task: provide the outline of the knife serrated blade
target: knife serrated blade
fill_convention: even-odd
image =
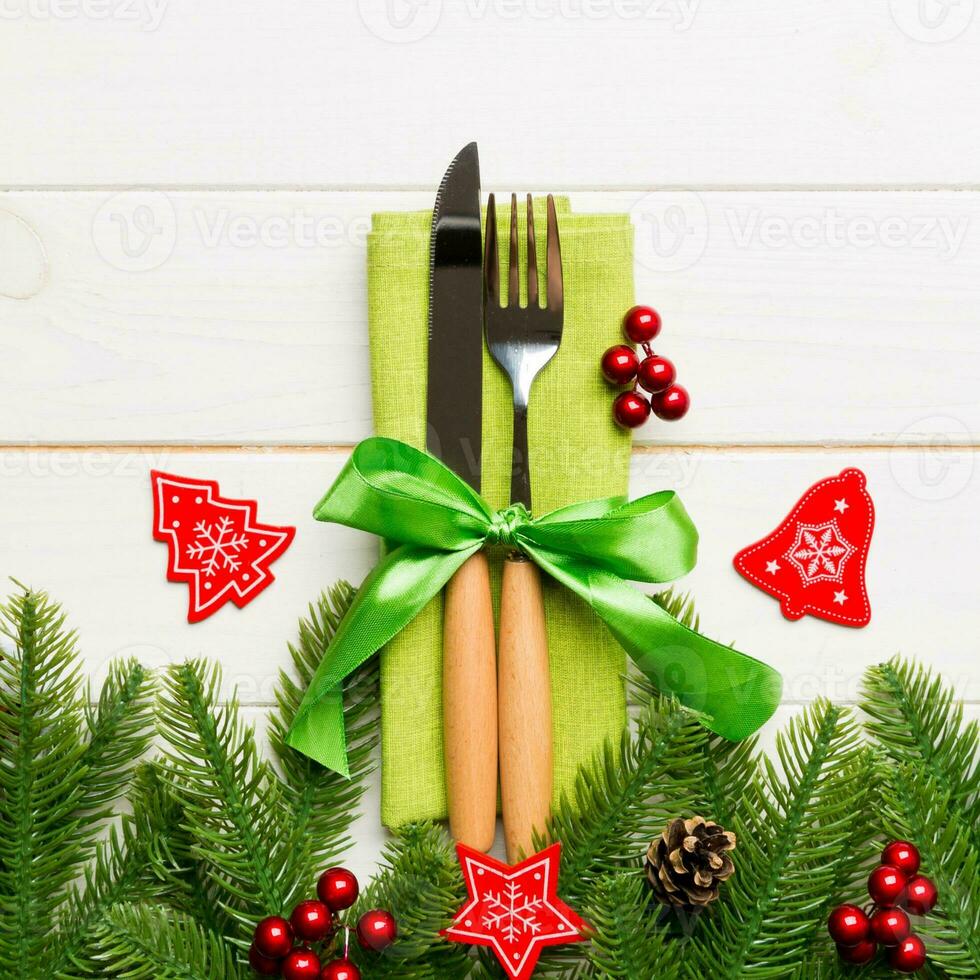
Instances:
[[[481,487],[482,376],[484,341],[479,159],[475,142],[461,149],[446,172],[436,197],[431,230],[427,400],[427,448],[479,492]],[[488,850],[493,843],[496,825],[497,773],[497,711],[495,638],[488,558],[482,549],[469,557],[447,583],[444,606],[443,641],[443,732],[447,803],[453,838],[478,850]]]
[[[480,199],[480,177],[477,145],[474,141],[463,148],[448,167],[436,195],[430,241],[430,288],[429,299],[426,448],[479,492],[481,488],[483,331],[482,296],[482,249]]]

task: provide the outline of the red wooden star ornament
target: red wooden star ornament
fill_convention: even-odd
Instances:
[[[220,497],[217,482],[151,471],[154,506],[154,539],[168,543],[169,556],[167,578],[173,582],[187,582],[190,589],[188,621],[193,623],[205,619],[230,600],[242,608],[274,581],[269,566],[290,546],[295,528],[261,524],[256,521],[256,501]]]
[[[588,925],[556,895],[561,845],[556,843],[516,865],[510,866],[462,844],[456,846],[469,898],[444,935],[451,941],[492,947],[507,976],[515,980],[530,978],[543,948],[585,940]]]
[[[866,489],[866,477],[860,470],[849,467],[836,476],[819,481],[808,490],[778,528],[764,539],[740,551],[734,558],[734,566],[742,576],[762,590],[779,599],[782,612],[787,619],[798,620],[806,613],[848,627],[864,627],[870,622],[871,612],[865,581],[866,562],[875,519],[873,502]]]

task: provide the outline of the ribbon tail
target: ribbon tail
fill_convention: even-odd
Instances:
[[[331,641],[297,712],[286,739],[287,744],[328,768],[349,777],[342,691],[343,680],[400,632],[443,587],[462,564],[481,546],[477,543],[467,550],[447,551],[404,545],[388,553],[366,578]]]
[[[704,726],[727,739],[738,741],[754,733],[773,715],[781,699],[782,677],[773,668],[737,650],[711,640],[681,624],[647,596],[642,594],[616,575],[591,566],[576,558],[533,546],[526,549],[537,564],[589,604],[640,669],[663,692],[677,698],[679,702],[702,715]]]

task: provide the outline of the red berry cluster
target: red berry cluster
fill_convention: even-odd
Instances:
[[[295,906],[288,920],[278,915],[269,916],[258,922],[248,956],[252,969],[261,976],[280,976],[285,980],[360,980],[361,973],[348,957],[351,928],[347,924],[335,922],[335,916],[353,905],[360,893],[356,877],[345,868],[330,868],[322,874],[317,884],[317,900],[303,900]],[[381,908],[364,912],[358,921],[355,932],[359,943],[366,950],[380,951],[391,945],[397,937],[397,925],[391,913]],[[321,956],[310,946],[328,941],[328,951],[341,953],[321,967]]]
[[[914,915],[923,916],[929,913],[938,901],[937,889],[931,880],[919,874],[920,854],[910,842],[897,840],[887,844],[881,855],[881,864],[872,871],[868,880],[868,891],[873,903],[867,911],[855,905],[845,904],[834,909],[828,920],[828,929],[835,942],[841,959],[851,964],[866,964],[875,956],[879,945],[887,948],[888,964],[901,973],[913,973],[925,964],[926,948],[922,940],[913,933],[906,909]]]
[[[660,419],[670,421],[681,419],[689,408],[689,395],[685,388],[675,383],[676,371],[672,362],[654,353],[649,344],[659,333],[661,328],[661,316],[652,308],[647,306],[633,306],[624,317],[624,331],[629,340],[642,347],[645,356],[641,361],[635,349],[627,344],[615,345],[606,351],[601,360],[602,371],[607,380],[616,385],[632,384],[632,389],[618,395],[614,402],[614,418],[623,427],[634,428],[644,423],[652,412]],[[649,398],[639,390],[649,393]]]

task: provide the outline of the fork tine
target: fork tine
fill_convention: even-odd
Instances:
[[[556,212],[553,196],[549,194],[547,198],[547,306],[550,311],[557,313],[563,313],[563,283],[560,244]]]
[[[490,193],[487,208],[484,262],[484,290],[486,306],[494,305],[499,307],[500,298],[499,281],[499,264],[497,238],[497,225],[494,193]]]
[[[512,193],[511,198],[510,229],[509,269],[508,286],[508,306],[519,307],[520,274],[519,269],[519,248],[518,244],[517,203],[516,194]]]
[[[527,283],[528,307],[538,307],[538,280],[536,256],[536,245],[532,196],[529,192],[527,196],[527,256],[528,276]]]

